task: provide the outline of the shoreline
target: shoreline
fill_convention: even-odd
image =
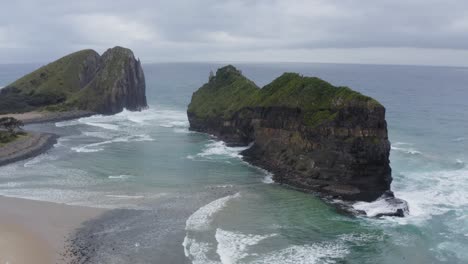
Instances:
[[[30,112],[20,113],[0,114],[0,118],[5,117],[12,117],[21,121],[26,125],[29,124],[45,123],[50,122],[57,122],[80,118],[84,117],[88,117],[96,114],[95,112],[79,110],[74,111],[58,112],[42,112],[34,111]]]
[[[96,218],[107,210],[88,207],[76,206],[19,198],[0,196],[0,209],[2,213],[0,219],[0,263],[24,264],[35,263],[39,264],[62,263],[69,263],[72,259],[66,253],[67,239],[86,221]],[[0,147],[0,166],[6,165],[37,156],[44,153],[50,149],[57,143],[58,134],[35,132],[26,130],[27,135]],[[72,111],[55,113],[49,112],[32,112],[17,114],[10,114],[0,115],[0,117],[13,117],[22,121],[25,125],[32,124],[64,121],[93,115],[96,113],[84,111]]]
[[[0,148],[0,166],[2,166],[19,161],[31,158],[41,154],[45,152],[51,148],[57,143],[58,135],[47,133],[27,132],[27,136],[25,137],[6,144]]]
[[[71,236],[84,222],[98,217],[108,210],[79,206],[74,206],[56,203],[0,196],[0,209],[2,213],[0,220],[0,263],[24,264],[31,263],[43,264],[56,263],[67,263],[70,261],[64,253],[66,249],[67,237]]]
[[[19,161],[31,158],[39,155],[49,150],[57,143],[58,135],[50,133],[44,133],[25,131],[27,133],[26,137],[22,138],[6,144],[0,148],[0,166],[2,166]],[[32,112],[13,114],[8,114],[0,115],[0,118],[5,117],[12,117],[22,121],[25,125],[30,124],[53,122],[57,122],[80,118],[83,117],[87,117],[95,114],[94,112],[84,111],[70,111],[68,112]]]

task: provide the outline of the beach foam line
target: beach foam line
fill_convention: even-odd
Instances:
[[[227,196],[213,201],[201,207],[190,216],[186,221],[186,231],[201,231],[209,229],[211,223],[215,214],[224,208],[229,201],[236,198],[240,198],[240,193],[235,193],[237,194]]]
[[[248,249],[252,246],[257,244],[261,241],[275,236],[278,234],[259,235],[247,234],[243,234],[238,232],[234,232],[223,230],[219,228],[216,231],[215,237],[217,242],[217,249],[216,251],[219,256],[222,263],[224,264],[233,263],[237,263],[245,257],[249,256]]]
[[[132,142],[149,141],[153,141],[155,140],[148,135],[144,134],[140,135],[133,135],[121,137],[117,137],[113,139],[95,143],[89,144],[82,146],[72,147],[71,149],[76,152],[80,153],[81,152],[87,153],[98,152],[103,150],[105,149],[100,146],[102,146],[114,143]]]
[[[201,242],[187,236],[185,236],[182,246],[184,247],[184,250],[185,256],[191,259],[192,264],[221,264],[217,261],[214,261],[210,259],[209,259],[208,255],[211,250],[216,246],[211,243],[207,242]]]
[[[255,264],[300,264],[298,263],[307,264],[330,263],[336,263],[337,260],[342,259],[349,254],[349,249],[344,244],[339,241],[335,242],[325,242],[308,245],[295,245],[271,253],[261,257],[253,262]]]
[[[193,264],[211,264],[220,263],[217,261],[212,261],[208,256],[209,252],[217,246],[209,242],[199,241],[190,236],[189,232],[197,232],[209,230],[212,221],[215,214],[224,208],[230,200],[240,197],[240,193],[236,193],[236,194],[223,197],[213,201],[201,207],[186,220],[186,228],[187,233],[182,244],[184,251],[186,257],[191,259]]]

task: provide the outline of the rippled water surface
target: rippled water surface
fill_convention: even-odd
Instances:
[[[100,237],[99,252],[93,259],[107,263],[176,263],[180,262],[193,263],[468,263],[468,166],[468,70],[464,68],[315,64],[259,64],[235,65],[259,85],[265,85],[286,70],[326,79],[336,85],[345,85],[374,97],[386,106],[390,138],[392,143],[391,160],[394,180],[392,187],[397,196],[408,201],[410,208],[409,217],[384,219],[354,218],[342,214],[315,197],[272,184],[271,175],[242,161],[239,152],[245,148],[231,148],[207,135],[189,132],[185,110],[192,93],[207,80],[209,71],[221,65],[197,64],[154,64],[144,66],[147,82],[147,92],[150,108],[142,112],[125,112],[112,116],[94,116],[71,121],[29,126],[29,129],[54,132],[61,135],[58,143],[46,154],[0,168],[0,195],[117,209],[112,214],[97,221],[105,222],[106,230],[87,229],[83,231],[109,235]],[[0,87],[5,85],[38,65],[0,65]],[[371,213],[385,206],[377,202],[356,205]]]

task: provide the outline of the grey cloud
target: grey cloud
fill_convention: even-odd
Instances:
[[[0,14],[0,62],[48,61],[65,53],[82,48],[93,48],[102,52],[105,48],[117,45],[129,46],[146,61],[219,60],[229,59],[250,60],[243,55],[255,51],[269,55],[265,60],[270,60],[280,52],[287,54],[296,52],[295,58],[302,54],[306,60],[308,50],[315,55],[319,49],[339,49],[351,52],[355,49],[381,49],[410,48],[424,50],[431,49],[468,51],[468,1],[410,0],[406,1],[344,0],[219,0],[141,1],[105,0],[99,1],[19,0],[2,3]],[[316,59],[327,61],[326,57]],[[263,58],[255,56],[257,61]],[[279,61],[285,56],[278,56]]]

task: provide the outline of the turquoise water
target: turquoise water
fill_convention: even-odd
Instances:
[[[31,125],[29,129],[56,132],[62,136],[52,150],[35,158],[0,168],[0,195],[29,198],[70,204],[129,210],[116,212],[112,219],[102,218],[103,230],[91,231],[97,234],[112,232],[112,236],[103,236],[101,240],[114,241],[110,247],[104,241],[99,247],[101,253],[90,258],[97,263],[220,263],[468,263],[468,229],[468,116],[468,68],[317,64],[256,64],[236,65],[250,78],[260,85],[266,84],[285,71],[292,71],[325,79],[336,85],[345,85],[374,97],[386,106],[390,138],[392,143],[391,160],[394,180],[392,187],[398,197],[408,201],[410,208],[409,217],[376,219],[343,215],[331,206],[310,195],[287,189],[271,182],[271,174],[242,161],[239,153],[243,148],[230,148],[208,135],[189,132],[185,110],[192,93],[207,80],[209,71],[222,65],[194,64],[160,64],[144,65],[147,82],[147,94],[150,108],[142,112],[125,112],[112,116],[96,116],[51,124]],[[0,65],[0,87],[33,69],[38,65]],[[377,202],[355,204],[372,215],[386,205]],[[174,236],[174,241],[160,238]],[[116,246],[119,251],[109,251]]]

